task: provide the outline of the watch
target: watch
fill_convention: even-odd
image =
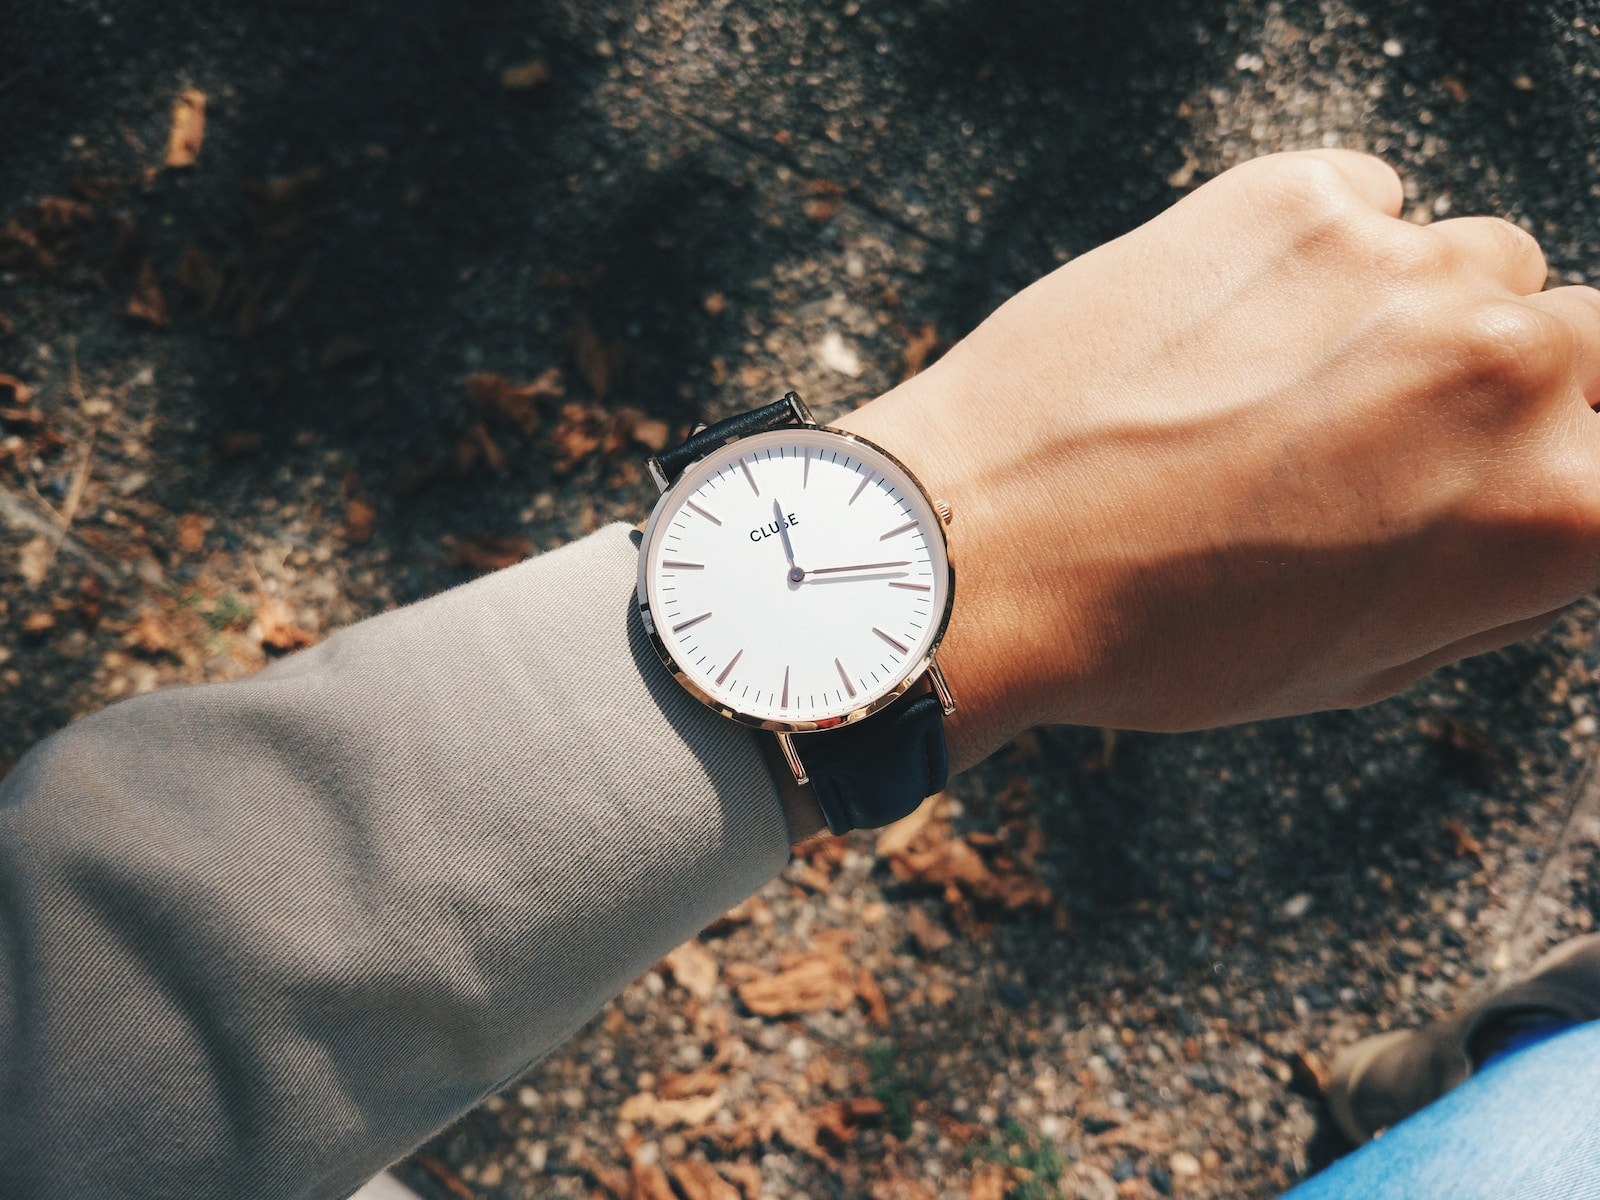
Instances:
[[[945,785],[948,769],[942,719],[956,708],[936,658],[954,606],[955,576],[947,534],[951,515],[889,451],[857,435],[818,424],[796,392],[779,401],[694,431],[685,442],[648,460],[649,471],[661,492],[641,540],[636,594],[640,617],[659,657],[682,686],[719,714],[776,738],[797,784],[809,787],[831,831],[880,826],[896,821]]]

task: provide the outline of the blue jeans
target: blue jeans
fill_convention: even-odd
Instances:
[[[1286,1195],[1282,1200],[1600,1200],[1600,1021],[1576,1026],[1489,1063],[1459,1088]]]

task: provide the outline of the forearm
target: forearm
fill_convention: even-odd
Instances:
[[[776,872],[789,844],[777,795],[751,735],[704,710],[662,670],[632,614],[633,546],[615,526],[579,544],[349,630],[243,683],[158,693],[87,718],[33,752],[0,787],[0,928],[9,969],[0,979],[0,1195],[174,1195],[174,1180],[200,1181],[208,1197],[338,1196],[548,1052],[641,969]]]

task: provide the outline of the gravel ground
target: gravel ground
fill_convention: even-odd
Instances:
[[[881,391],[1035,275],[1135,225],[1232,163],[1268,150],[1334,144],[1377,150],[1404,170],[1411,220],[1482,211],[1511,215],[1542,238],[1559,279],[1582,282],[1600,255],[1600,7],[1595,4],[1304,2],[723,2],[238,4],[207,18],[152,0],[11,0],[0,89],[0,366],[33,394],[0,399],[0,768],[65,721],[132,691],[247,673],[297,641],[646,509],[652,491],[636,465],[652,439],[795,387],[826,413]],[[1350,1038],[1437,1013],[1591,920],[1600,878],[1600,791],[1583,772],[1595,749],[1600,657],[1587,604],[1537,644],[1474,661],[1377,708],[1179,738],[1042,730],[951,786],[945,830],[1017,885],[985,895],[944,884],[866,835],[817,847],[734,918],[634,985],[570,1044],[400,1168],[426,1197],[664,1197],[713,1197],[1273,1197],[1333,1151],[1316,1127],[1319,1064]],[[837,1009],[763,1017],[750,982],[804,953],[866,969],[888,1003],[855,978]],[[206,141],[193,168],[161,170],[173,100],[187,87],[207,95]],[[465,384],[474,372],[545,383],[525,416]],[[721,1192],[692,1163],[720,1165]]]

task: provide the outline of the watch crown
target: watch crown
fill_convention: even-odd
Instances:
[[[942,499],[938,499],[934,501],[934,506],[942,522],[947,526],[951,525],[953,520],[953,513],[951,507],[948,502]]]

